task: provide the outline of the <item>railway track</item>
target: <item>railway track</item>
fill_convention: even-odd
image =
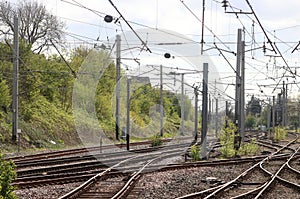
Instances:
[[[134,187],[135,184],[145,170],[159,169],[161,165],[157,165],[152,167],[148,167],[155,162],[160,160],[163,158],[167,158],[177,156],[183,153],[185,151],[181,148],[177,148],[164,151],[153,154],[148,154],[146,160],[144,155],[137,155],[128,159],[122,161],[116,164],[102,172],[94,176],[75,189],[61,197],[59,199],[72,198],[113,198],[113,199],[126,197]],[[124,167],[122,168],[124,176],[118,176],[114,178],[109,178],[109,180],[103,180],[113,169],[117,169],[124,164],[136,165],[137,159],[141,165],[135,168],[129,167]],[[142,158],[142,160],[139,159]]]
[[[38,153],[29,155],[24,155],[12,157],[8,157],[4,159],[8,160],[12,160],[15,164],[19,164],[34,161],[40,160],[40,161],[48,159],[58,158],[79,155],[86,155],[87,153],[96,152],[96,153],[102,151],[108,150],[116,148],[121,149],[126,149],[126,144],[122,143],[119,144],[108,145],[89,147],[87,147],[71,149],[55,151]],[[151,145],[152,142],[148,140],[149,141],[134,142],[129,144],[133,147],[143,146],[147,146]],[[170,142],[173,139],[163,139],[163,142],[166,143]],[[186,137],[182,139],[190,139],[190,137]]]
[[[95,195],[100,194],[99,198],[112,198],[128,181],[140,168],[154,158],[152,154],[162,153],[162,151],[147,148],[149,149],[140,149],[128,156],[121,153],[109,152],[99,154],[95,154],[92,156],[82,155],[60,158],[48,158],[44,160],[35,160],[27,169],[26,164],[31,162],[20,162],[20,172],[24,172],[14,183],[20,189],[33,187],[37,187],[45,185],[68,184],[74,182],[82,182],[91,180],[94,185],[95,177],[104,172],[101,177],[97,177],[97,185],[91,187],[89,192],[81,197],[90,198]],[[273,170],[268,167],[268,162],[273,161],[279,164],[289,158],[292,152],[295,152],[294,156],[278,176],[282,178],[286,175],[291,175],[291,171],[295,176],[295,171],[287,169],[289,166],[298,172],[300,152],[295,150],[295,139],[284,146],[278,143],[272,143],[263,141],[261,146],[270,149],[274,153],[254,157],[244,158],[237,158],[229,160],[217,160],[185,163],[181,164],[172,164],[166,165],[166,163],[158,164],[148,164],[133,182],[137,182],[142,175],[154,171],[166,171],[196,167],[213,167],[223,165],[239,165],[245,163],[254,164],[256,165],[262,161],[266,163],[262,165],[267,169]],[[257,167],[245,174],[222,190],[208,198],[218,198],[235,197],[238,195],[244,194],[248,191],[261,186],[258,180],[254,180],[254,176],[258,176],[266,182],[270,179],[270,174]],[[182,196],[182,198],[203,198],[208,196],[227,184],[225,180],[222,185],[217,186],[207,190],[191,194],[193,196]],[[130,185],[126,192],[127,198],[137,198],[143,189]],[[174,148],[181,148],[181,152],[176,155],[183,154],[182,150],[188,146],[188,143],[184,146],[180,144],[161,148],[176,150]],[[124,163],[112,168],[111,165],[115,165],[124,161]],[[218,143],[214,143],[211,148],[218,147]],[[275,183],[271,183],[273,187],[279,181],[276,178]],[[93,156],[99,155],[99,157],[92,159]],[[31,167],[35,165],[39,165],[33,169]],[[132,164],[126,163],[129,159]],[[44,161],[49,162],[47,167]],[[173,151],[167,151],[168,155]],[[67,160],[69,158],[73,159],[71,161]],[[60,162],[58,166],[54,164]],[[84,157],[82,161],[79,158]],[[82,193],[85,191],[78,191]],[[66,158],[66,160],[60,160]],[[137,158],[133,157],[140,156]],[[44,170],[46,168],[49,170]],[[104,171],[109,170],[109,172]],[[293,182],[298,183],[298,181]]]
[[[130,154],[127,151],[123,152],[108,153],[100,154],[101,156],[96,159],[77,162],[73,162],[74,157],[70,157],[72,161],[70,162],[63,161],[63,164],[53,165],[51,164],[47,166],[37,167],[29,167],[24,169],[20,169],[17,171],[18,177],[13,183],[14,185],[18,186],[19,189],[27,187],[40,186],[48,184],[63,183],[83,181],[100,172],[110,167],[110,166],[131,158],[137,156],[135,155],[140,155],[139,161],[147,160],[149,155],[153,153],[168,151],[176,149],[182,150],[190,145],[187,144],[175,144],[162,147],[158,147],[152,148],[131,150]],[[118,174],[118,171],[115,171],[114,175]],[[139,164],[136,162],[132,161],[132,163]]]
[[[189,198],[236,198],[260,198],[266,195],[268,190],[270,190],[279,183],[284,186],[300,194],[300,183],[299,185],[300,174],[299,170],[291,166],[290,163],[294,161],[299,161],[299,155],[300,147],[298,142],[297,144],[298,135],[296,135],[294,139],[283,146],[276,144],[272,146],[277,147],[276,151],[259,161],[232,180],[223,184],[198,192],[189,194],[178,198],[178,199]],[[275,157],[283,153],[289,154],[285,158],[281,159],[275,158]],[[290,179],[291,175],[291,172],[294,177]]]

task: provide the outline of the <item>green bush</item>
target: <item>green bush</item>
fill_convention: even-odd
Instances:
[[[227,127],[223,128],[220,137],[220,142],[222,146],[220,149],[222,156],[226,158],[233,157],[237,154],[242,155],[253,155],[257,154],[259,150],[259,146],[256,144],[256,140],[254,139],[249,143],[244,144],[240,147],[238,151],[235,150],[234,143],[235,131],[237,130],[235,125],[229,119]]]
[[[275,127],[274,138],[275,141],[280,141],[284,139],[285,139],[285,138],[287,134],[287,130],[279,126],[277,127]]]
[[[199,146],[194,145],[190,147],[192,148],[190,149],[191,151],[190,150],[192,160],[195,161],[199,161],[201,159],[200,156],[201,151]]]
[[[0,155],[0,198],[10,199],[14,199],[17,198],[13,192],[15,189],[15,187],[11,185],[12,181],[17,177],[15,170],[15,164],[11,161],[4,161],[2,157],[2,155]]]
[[[161,146],[163,142],[162,139],[163,138],[159,135],[157,134],[151,138],[151,146],[153,147],[157,146]]]
[[[222,146],[220,149],[220,151],[223,157],[227,157],[226,158],[235,156],[236,152],[234,148],[234,139],[236,128],[235,124],[230,120],[228,120],[228,125],[222,129],[220,136],[220,142]]]
[[[241,147],[238,152],[241,155],[256,155],[259,151],[260,148],[259,147],[256,143],[256,140],[254,139],[252,139],[250,143],[245,144],[242,146]]]

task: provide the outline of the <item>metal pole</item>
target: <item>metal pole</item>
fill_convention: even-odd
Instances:
[[[288,121],[287,123],[288,119],[288,93],[287,95],[288,89],[288,84],[286,84],[286,86],[285,93],[286,91],[285,96],[285,126],[288,125]]]
[[[240,137],[239,133],[240,129],[240,120],[241,122],[240,115],[240,100],[241,92],[240,94],[241,78],[240,74],[241,58],[241,51],[242,45],[241,47],[242,39],[242,29],[238,29],[237,49],[237,55],[236,72],[236,76],[235,95],[235,125],[237,126],[237,130],[235,133],[234,145],[236,150],[239,149],[240,145]]]
[[[263,116],[262,118],[263,110],[263,101],[261,101],[261,105],[260,118],[260,130],[262,130],[262,120]]]
[[[229,127],[228,126],[228,119],[229,115],[228,110],[229,109],[228,106],[228,101],[226,101],[225,114],[225,128]]]
[[[13,62],[13,88],[12,114],[12,124],[13,122],[12,129],[12,141],[15,142],[16,142],[17,137],[18,125],[18,87],[19,67],[19,48],[18,29],[19,29],[18,22],[19,21],[17,16],[14,16],[14,50],[13,55],[14,53]]]
[[[207,117],[208,99],[208,95],[207,97],[208,89],[208,63],[203,63],[203,81],[202,100],[202,131],[201,135],[202,149],[201,151],[202,155],[202,159],[207,159],[206,154],[206,146],[207,136],[206,138],[207,130],[207,123],[208,117]]]
[[[198,137],[198,87],[197,85],[194,89],[195,97],[195,115],[194,130],[194,138],[195,142],[197,141]]]
[[[269,98],[269,103],[267,107],[267,129],[269,129],[271,125],[270,126],[271,122],[271,109],[270,105],[271,107],[270,103],[271,105],[271,101]]]
[[[181,74],[181,135],[184,135],[184,74]]]
[[[20,154],[21,138],[21,129],[18,129],[17,136],[18,134],[18,154]]]
[[[272,128],[273,130],[271,138],[273,140],[274,139],[275,129],[275,96],[273,96],[273,100],[272,115]]]
[[[162,70],[162,65],[160,65],[160,136],[163,136],[163,85]]]
[[[297,133],[299,133],[300,131],[300,104],[298,104],[298,119],[299,117],[298,126]]]
[[[216,103],[215,118],[215,136],[217,139],[218,135],[218,100],[216,97]]]
[[[242,144],[244,142],[245,130],[245,41],[242,41],[241,44],[241,79],[240,96],[241,94],[240,101],[241,99],[240,104],[240,130],[241,140]]]
[[[127,82],[127,115],[126,130],[126,142],[127,150],[131,149],[130,148],[129,146],[130,142],[130,80],[128,77]]]
[[[120,35],[116,35],[116,112],[115,114],[116,124],[115,128],[116,132],[116,140],[119,140],[120,124],[120,81],[120,75],[121,55],[121,37]]]
[[[240,77],[241,79],[240,74],[241,54],[241,44],[242,30],[240,29],[238,29],[238,33],[237,48],[237,55],[236,72],[236,77],[235,94],[235,123],[237,127],[239,127],[238,123],[240,122],[238,121],[240,117],[239,113],[240,99]]]
[[[208,120],[211,121],[212,109],[212,103],[211,96],[209,93],[209,101],[208,99],[209,103],[209,107],[208,110],[209,108],[208,113]]]
[[[203,55],[204,49],[203,50],[204,40],[204,30],[205,22],[204,24],[205,14],[205,0],[203,0],[202,11],[202,28],[201,43],[201,55]]]
[[[281,123],[282,121],[282,127],[286,126],[285,125],[285,93],[286,95],[285,88],[285,81],[283,81],[283,85],[282,96],[282,113],[281,111],[282,119]]]

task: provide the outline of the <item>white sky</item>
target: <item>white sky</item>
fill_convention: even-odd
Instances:
[[[252,48],[262,47],[264,41],[267,41],[253,15],[238,15],[239,19],[233,14],[225,13],[220,0],[205,0],[205,25],[209,28],[204,30],[204,49],[210,49],[206,52],[211,58],[215,64],[222,79],[223,83],[234,83],[234,78],[225,78],[223,77],[234,76],[234,72],[224,59],[221,57],[216,49],[211,49],[215,40],[218,47],[225,50],[236,51],[237,29],[245,27],[246,33],[245,39],[246,43],[246,87],[248,96],[254,94],[264,99],[268,96],[276,95],[281,90],[277,90],[273,93],[273,87],[260,87],[265,92],[261,93],[257,84],[262,85],[277,84],[285,70],[281,68],[285,65],[281,58],[275,57],[264,56],[261,49],[251,52]],[[72,46],[87,42],[100,44],[108,38],[113,38],[116,33],[121,34],[122,32],[121,27],[125,31],[130,29],[122,19],[121,22],[122,26],[113,23],[109,24],[104,22],[103,18],[88,10],[71,4],[79,3],[93,10],[119,17],[119,16],[108,0],[38,0],[45,5],[47,9],[65,21],[67,28],[65,32],[83,40],[81,41],[73,37],[67,37],[67,44]],[[184,6],[181,0],[112,0],[115,5],[127,20],[155,28],[171,30],[184,35],[192,39],[197,42],[201,42],[201,24]],[[300,30],[300,0],[294,0],[285,1],[275,0],[249,0],[255,12],[266,31],[271,41],[276,43],[280,51],[293,71],[298,70],[300,50],[296,51],[292,54],[291,52],[300,40],[300,36],[298,33]],[[202,8],[202,1],[192,0],[185,0],[183,1],[201,20]],[[251,11],[245,0],[229,0],[230,6],[246,12]],[[289,95],[296,96],[300,90],[296,85],[289,85]],[[236,57],[231,53],[223,52],[223,53],[235,68]],[[284,77],[281,79],[289,83],[298,82],[298,79]],[[233,97],[234,90],[234,86],[229,86],[225,92]],[[145,28],[142,26],[136,25],[131,23],[134,29]],[[214,34],[227,45],[221,44],[217,39],[212,36]],[[275,55],[272,51],[267,51],[267,55]],[[254,21],[254,35],[252,27],[253,19]],[[271,48],[270,44],[266,44],[267,49]],[[226,11],[232,11],[232,8],[228,7]],[[286,72],[286,75],[290,76],[290,72]],[[252,38],[255,38],[255,46]],[[269,79],[274,77],[276,81]],[[98,37],[100,41],[95,41]],[[296,73],[300,75],[300,70]],[[228,86],[224,85],[224,90]],[[212,34],[208,29],[212,30]]]

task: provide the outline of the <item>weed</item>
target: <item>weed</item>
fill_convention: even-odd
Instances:
[[[201,159],[200,156],[201,150],[199,146],[193,145],[192,147],[191,145],[190,154],[191,152],[191,157],[193,161],[199,161]]]

